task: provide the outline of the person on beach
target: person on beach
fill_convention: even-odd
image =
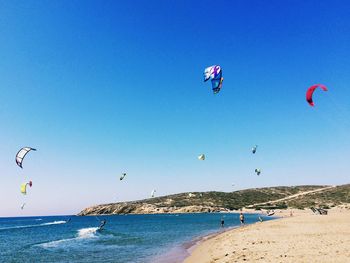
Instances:
[[[221,221],[221,227],[224,227],[224,218],[222,216]]]
[[[106,221],[104,218],[101,222],[101,223],[98,230],[102,230],[106,223]]]
[[[241,211],[240,215],[239,219],[240,218],[241,225],[244,225],[244,216],[242,212]]]

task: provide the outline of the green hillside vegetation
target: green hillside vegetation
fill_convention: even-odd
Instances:
[[[346,184],[348,185],[343,185],[317,193],[314,193],[299,197],[285,202],[280,203],[276,204],[280,206],[285,205],[289,207],[299,208],[300,209],[312,207],[320,207],[328,209],[329,208],[344,204],[350,204],[350,184]]]
[[[283,186],[279,187],[256,188],[225,193],[227,192],[191,192],[195,196],[190,197],[188,193],[184,193],[159,197],[137,201],[134,203],[144,203],[156,205],[158,207],[167,207],[171,206],[180,207],[197,205],[195,206],[213,206],[226,208],[232,210],[236,210],[253,204],[272,201],[284,198],[296,194],[321,188],[326,186],[305,185],[307,186],[299,186],[287,187]],[[275,208],[286,208],[286,204],[282,203],[271,207]],[[261,208],[269,207],[268,206],[262,206]],[[258,210],[260,207],[256,207]]]
[[[104,204],[87,208],[80,212],[79,215],[113,214],[154,213],[168,213],[215,212],[233,210],[238,210],[242,208],[248,208],[257,210],[270,209],[281,209],[294,208],[303,209],[312,207],[329,208],[340,205],[344,205],[346,207],[350,207],[350,184],[338,186],[317,186],[313,185],[286,187],[284,186],[276,187],[258,188],[229,192],[197,192],[176,194],[135,201],[127,202]]]

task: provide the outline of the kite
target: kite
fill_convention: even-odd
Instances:
[[[258,146],[256,144],[252,149],[252,153],[255,154]]]
[[[204,154],[200,154],[198,157],[199,160],[205,160],[205,155]]]
[[[209,81],[207,80],[211,79],[213,93],[216,94],[221,90],[223,81],[224,79],[222,76],[222,70],[220,66],[218,65],[215,65],[205,68],[204,73],[204,82]]]
[[[22,183],[20,189],[21,193],[25,195],[26,195],[27,191],[27,186],[28,184],[31,188],[32,186],[32,181],[30,181],[26,183]]]
[[[313,97],[312,99],[314,91],[318,88],[320,88],[324,91],[328,91],[327,87],[325,85],[321,84],[315,84],[308,88],[308,89],[306,93],[306,99],[310,106],[314,106]]]
[[[271,216],[275,214],[275,212],[273,211],[267,211],[267,216]]]
[[[21,149],[20,149],[16,155],[16,164],[21,168],[23,168],[22,165],[23,160],[25,156],[26,156],[28,152],[32,150],[35,151],[36,151],[36,149],[29,147],[25,147]]]
[[[255,173],[259,176],[261,172],[261,170],[259,169],[255,169]]]
[[[120,180],[123,180],[126,175],[126,173],[122,173],[121,178],[120,176]]]
[[[154,197],[156,190],[154,190],[156,189],[152,190],[151,195],[151,197]]]

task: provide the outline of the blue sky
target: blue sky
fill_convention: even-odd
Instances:
[[[349,129],[350,69],[349,63],[350,21],[347,11],[350,6],[346,1],[203,1],[158,1],[0,1],[0,138],[1,142],[0,165],[2,182],[0,186],[1,216],[64,214],[76,213],[85,207],[94,204],[148,198],[153,188],[160,195],[189,191],[225,191],[264,186],[311,184],[348,184]],[[225,80],[220,94],[213,95],[209,83],[203,83],[203,69],[214,64],[222,65]],[[314,83],[322,83],[328,86],[329,92],[315,91],[316,107],[312,108],[305,102],[305,90]],[[15,165],[14,156],[22,146],[33,146],[39,150],[28,155],[22,171]],[[25,197],[19,193],[19,185],[26,180],[33,180],[33,186]],[[253,156],[249,149],[255,144],[259,145],[258,153]],[[208,158],[203,162],[196,160],[199,153],[205,153]],[[253,175],[256,167],[263,169],[260,177]],[[129,174],[121,183],[118,178],[123,171]],[[27,202],[26,209],[20,211],[21,202]]]

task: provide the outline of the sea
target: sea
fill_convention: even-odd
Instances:
[[[144,263],[153,262],[174,263],[181,262],[189,255],[188,249],[204,237],[221,231],[240,226],[239,213],[206,213],[204,214],[174,214],[140,215],[81,216],[53,216],[19,217],[0,218],[0,262],[105,262],[121,263],[126,262]],[[246,225],[258,222],[259,214],[245,214]],[[107,220],[103,230],[98,230],[101,220]],[[263,220],[271,220],[271,217],[262,216]],[[221,228],[221,218],[223,218],[225,223]]]

